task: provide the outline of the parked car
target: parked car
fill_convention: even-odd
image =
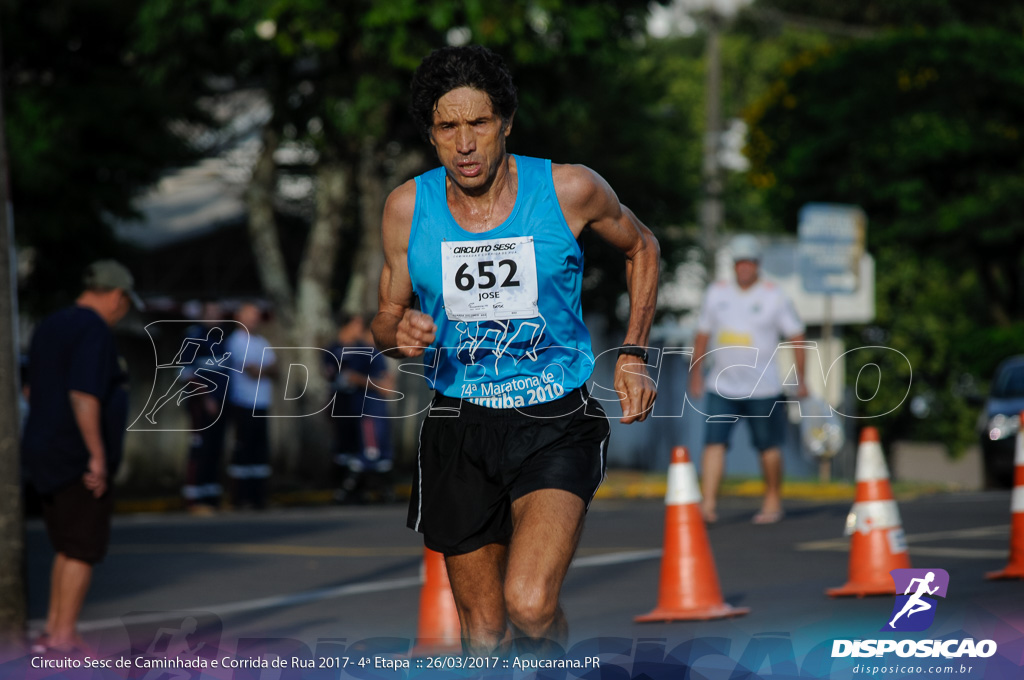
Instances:
[[[1020,428],[1020,415],[1024,408],[1024,354],[1005,359],[997,368],[978,423],[985,488],[1003,488],[1012,486],[1014,477],[1016,436]]]

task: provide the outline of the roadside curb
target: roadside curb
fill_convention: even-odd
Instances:
[[[627,470],[611,470],[596,494],[596,499],[664,499],[667,489],[667,474]],[[783,487],[783,497],[787,499],[821,502],[853,501],[856,486],[852,482],[838,481],[823,483],[813,480],[785,480]],[[186,508],[183,498],[175,496],[151,496],[143,498],[125,498],[116,500],[115,511],[119,514],[184,512]],[[271,495],[271,506],[276,507],[311,507],[332,505],[333,492],[329,488],[278,492]],[[931,494],[958,490],[950,485],[935,483],[893,482],[893,489],[897,500],[905,500]],[[760,497],[764,492],[763,482],[758,479],[725,479],[720,495],[740,497]],[[403,501],[409,498],[411,487],[410,482],[401,482],[394,485],[395,497]]]

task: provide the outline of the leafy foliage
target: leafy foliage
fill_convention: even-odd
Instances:
[[[47,309],[70,300],[78,291],[82,268],[91,259],[123,254],[111,233],[107,217],[132,218],[131,199],[144,187],[154,181],[165,167],[189,159],[188,149],[168,131],[168,122],[191,105],[175,99],[172,92],[148,87],[138,73],[134,55],[128,48],[135,3],[130,0],[4,0],[0,5],[0,24],[3,28],[3,78],[12,199],[19,244],[33,249],[36,268],[22,299],[28,309]],[[68,236],[74,237],[75,247],[68,247]]]
[[[412,72],[426,53],[453,40],[486,44],[506,57],[520,88],[520,106],[509,148],[515,152],[586,164],[603,174],[637,212],[651,224],[692,212],[695,161],[687,147],[699,142],[685,110],[662,106],[672,73],[655,59],[641,57],[639,38],[647,7],[622,0],[597,4],[565,0],[499,4],[448,0],[401,2],[374,0],[333,4],[320,0],[250,0],[234,3],[147,1],[140,17],[140,50],[158,64],[150,73],[156,82],[192,78],[198,95],[213,82],[228,82],[234,87],[256,86],[267,92],[274,112],[273,126],[290,139],[314,146],[322,159],[364,168],[368,155],[391,158],[424,146],[405,113],[406,87]],[[596,288],[620,287],[621,257],[598,249],[588,262]],[[594,298],[609,314],[615,297],[598,295]],[[208,56],[209,45],[222,45],[219,59]],[[194,63],[209,70],[196,81]]]
[[[919,29],[935,29],[952,25],[994,28],[999,28],[1018,35],[1024,30],[1024,6],[1020,2],[1001,0],[902,0],[898,2],[887,2],[883,0],[835,0],[825,3],[814,0],[762,0],[759,6],[772,8],[795,16],[810,17],[856,26],[898,29],[914,28]]]
[[[795,225],[798,208],[811,200],[860,204],[870,217],[870,246],[878,261],[878,329],[882,329],[891,346],[910,356],[915,367],[915,393],[939,403],[942,414],[915,426],[901,413],[899,429],[924,431],[960,446],[970,440],[971,412],[962,401],[964,375],[988,376],[1002,356],[989,348],[1024,344],[1024,293],[1020,273],[1024,258],[1024,220],[1016,206],[1024,189],[1024,144],[1019,123],[1024,117],[1024,47],[1018,37],[996,29],[950,26],[931,31],[891,32],[873,40],[806,53],[783,70],[784,75],[749,112],[753,130],[749,144],[754,183],[768,189],[769,206],[789,225]]]

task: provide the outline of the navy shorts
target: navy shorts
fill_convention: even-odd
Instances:
[[[733,427],[739,422],[746,422],[750,430],[752,442],[759,451],[780,447],[785,441],[787,410],[784,402],[786,398],[782,395],[764,398],[729,399],[708,391],[703,411],[709,417],[738,416],[738,421],[716,420],[706,423],[705,444],[728,444]]]
[[[425,546],[446,555],[467,554],[492,543],[507,544],[512,534],[511,502],[540,489],[559,489],[578,495],[588,507],[605,474],[609,423],[599,403],[578,389],[555,401],[517,409],[493,409],[438,395],[421,427],[417,468],[413,482],[407,526],[424,534]]]

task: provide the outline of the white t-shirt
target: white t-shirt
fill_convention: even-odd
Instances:
[[[225,343],[224,350],[231,351],[230,364],[233,368],[242,369],[248,366],[273,365],[276,361],[276,356],[265,338],[257,334],[250,335],[240,328],[229,336]],[[231,373],[229,385],[229,399],[232,404],[251,409],[268,409],[272,400],[272,383],[265,375],[258,379],[254,378],[243,371],[239,373]],[[244,356],[244,365],[241,361]]]
[[[709,354],[705,360],[711,366],[706,381],[707,389],[727,398],[753,397],[757,398],[772,397],[782,393],[782,381],[775,356],[779,341],[804,333],[804,327],[788,297],[773,283],[759,280],[745,291],[732,282],[716,282],[707,291],[698,322],[698,332],[709,334]]]

